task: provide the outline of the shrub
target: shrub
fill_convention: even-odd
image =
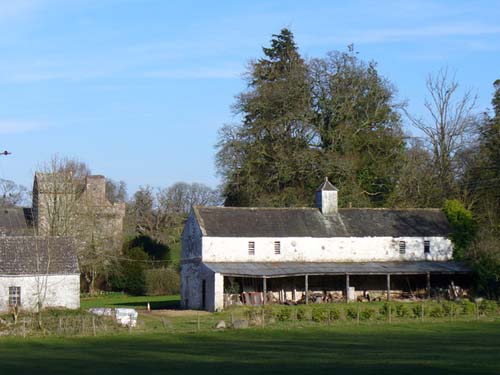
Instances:
[[[307,309],[304,307],[302,306],[296,309],[296,316],[297,320],[302,321],[307,319]]]
[[[498,305],[496,301],[488,300],[483,300],[479,305],[479,312],[484,315],[494,315],[498,313]]]
[[[389,308],[391,312],[391,316],[395,316],[396,310],[395,306],[389,303],[383,303],[385,304],[381,306],[379,310],[379,314],[380,318],[388,318],[389,310]]]
[[[124,291],[133,295],[140,295],[144,294],[146,288],[145,283],[145,274],[146,262],[148,258],[147,254],[140,248],[136,247],[129,250],[124,254],[127,259],[121,260],[114,266],[110,276],[109,281],[113,289]]]
[[[357,319],[358,312],[358,308],[357,307],[349,306],[351,307],[347,307],[345,311],[347,320],[348,319],[351,320]]]
[[[332,308],[329,310],[330,318],[333,321],[339,320],[341,316],[340,312],[341,311],[336,308]]]
[[[461,300],[459,306],[459,312],[461,315],[468,316],[474,316],[476,313],[476,307],[474,303],[468,300]]]
[[[287,321],[291,319],[292,315],[292,309],[287,307],[282,307],[277,311],[276,316],[279,321]]]
[[[444,312],[444,316],[451,316],[451,315],[455,316],[459,314],[461,310],[460,306],[457,303],[449,301],[446,301],[442,303],[443,310]]]
[[[363,320],[369,320],[373,319],[376,315],[376,310],[371,308],[367,308],[360,311],[360,319]]]
[[[433,306],[429,309],[429,313],[428,315],[433,318],[440,318],[446,315],[442,305],[438,304]]]
[[[420,318],[422,314],[422,304],[417,304],[413,306],[411,310],[412,310],[413,316],[415,318]],[[425,306],[424,308],[424,313],[425,311]]]
[[[178,272],[174,268],[168,267],[163,267],[161,268],[149,269],[145,271],[145,287],[147,295],[154,295],[177,294],[180,292],[180,276]]]
[[[316,307],[312,309],[312,320],[316,322],[324,322],[329,320],[330,315],[330,311],[327,309],[323,307]]]
[[[409,318],[411,315],[410,310],[407,305],[403,304],[397,304],[395,308],[396,312],[396,316],[400,318]]]

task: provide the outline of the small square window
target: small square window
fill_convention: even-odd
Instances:
[[[275,241],[274,244],[274,251],[275,255],[279,255],[281,252],[281,245],[280,241]]]
[[[428,241],[424,241],[424,253],[430,253],[430,241],[426,240]]]
[[[255,242],[251,241],[249,241],[248,244],[248,254],[251,255],[255,255]]]
[[[19,287],[9,287],[9,305],[12,306],[20,306],[21,304],[21,288]]]
[[[401,254],[405,254],[406,250],[406,242],[404,241],[400,241],[399,244],[399,253]]]

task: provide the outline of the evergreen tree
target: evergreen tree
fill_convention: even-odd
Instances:
[[[311,172],[315,172],[311,162],[312,151],[310,145],[313,134],[310,125],[310,92],[307,67],[299,53],[291,32],[284,28],[278,35],[274,35],[269,48],[263,47],[264,57],[251,63],[247,76],[248,90],[238,96],[233,110],[243,118],[241,125],[232,127],[228,126],[222,129],[218,146],[217,162],[218,168],[224,179],[224,193],[227,205],[243,206],[248,205],[262,206],[307,204],[312,202],[312,198],[309,194]],[[317,178],[313,178],[313,184],[317,182]]]
[[[359,59],[351,44],[348,52],[330,52],[326,58],[312,60],[310,65],[314,108],[314,123],[323,153],[322,158],[325,164],[324,173],[329,175],[343,191],[341,198],[349,201],[358,206],[386,205],[389,198],[394,191],[404,159],[404,145],[400,117],[394,102],[395,90],[389,82],[379,75],[375,62],[366,63]]]

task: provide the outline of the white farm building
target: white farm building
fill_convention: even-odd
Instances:
[[[29,235],[32,231],[28,227],[26,221],[25,210],[16,208],[1,209],[0,216],[0,312],[7,311],[15,306],[23,310],[35,310],[38,306],[45,307],[58,307],[75,309],[80,307],[80,275],[75,245],[73,239],[57,237],[44,237]]]
[[[358,297],[375,296],[388,299],[392,296],[408,294],[414,296],[429,295],[431,286],[447,286],[452,281],[463,284],[468,283],[469,268],[452,260],[453,247],[449,239],[450,227],[442,211],[435,209],[338,209],[337,189],[326,179],[316,193],[317,208],[257,208],[193,207],[184,229],[182,238],[181,281],[181,305],[185,308],[217,311],[230,304],[294,303],[301,300],[307,303],[315,298],[325,300],[352,300]]]

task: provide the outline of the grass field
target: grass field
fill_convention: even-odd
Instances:
[[[149,374],[172,373],[195,374],[303,374],[312,373],[317,374],[339,372],[357,374],[395,373],[412,374],[500,374],[500,321],[490,322],[471,322],[377,325],[369,326],[341,325],[315,328],[230,330],[217,332],[107,336],[93,337],[23,339],[19,338],[0,338],[0,374],[90,374],[103,373],[132,374],[136,373]]]
[[[176,295],[166,296],[130,296],[120,293],[111,293],[97,297],[85,297],[81,298],[81,309],[87,309],[93,307],[111,307],[116,308],[123,307],[139,309],[146,309],[148,301],[152,309],[169,309],[178,308],[180,301],[180,296]]]

